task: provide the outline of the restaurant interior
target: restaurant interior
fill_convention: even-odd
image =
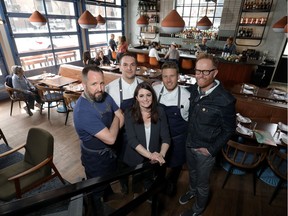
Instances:
[[[193,206],[192,201],[185,205],[178,204],[179,197],[184,194],[189,186],[188,167],[184,165],[177,184],[177,190],[173,196],[165,194],[165,186],[161,175],[163,167],[156,164],[146,163],[117,172],[112,175],[87,180],[81,161],[80,141],[74,127],[73,118],[73,106],[83,91],[82,81],[83,53],[88,50],[93,58],[101,51],[108,57],[108,42],[112,33],[117,41],[119,36],[125,36],[129,45],[127,52],[133,54],[137,59],[137,67],[136,76],[151,83],[161,81],[161,62],[148,56],[153,42],[160,43],[158,53],[162,60],[171,44],[175,43],[180,56],[178,64],[180,73],[178,84],[187,87],[195,84],[195,61],[201,52],[209,52],[219,60],[217,79],[223,84],[224,88],[236,97],[237,127],[235,133],[219,154],[210,179],[211,195],[203,216],[234,215],[264,215],[282,216],[287,215],[287,160],[288,128],[287,111],[288,93],[287,80],[288,34],[287,1],[283,0],[2,0],[0,6],[0,215],[92,215],[87,195],[104,184],[110,183],[115,193],[105,201],[105,215],[179,215]],[[8,85],[6,77],[12,74],[13,65],[21,66],[27,79],[37,88],[41,101],[41,107],[28,111],[24,109],[27,100],[18,89]],[[134,199],[132,191],[127,194],[121,192],[120,179],[149,170],[155,171],[155,181],[150,189]],[[109,64],[98,66],[103,70],[105,85],[122,76],[115,51]],[[25,160],[33,161],[32,152],[36,155],[44,154],[42,144],[29,150],[31,143],[43,138],[55,140],[49,150],[52,155],[48,156],[42,162],[26,164]],[[47,174],[35,183],[35,179],[21,182],[22,175],[28,175],[23,166],[33,167],[34,170],[48,169]],[[223,47],[229,37],[233,38],[237,53],[226,53]],[[204,37],[207,41],[208,50],[204,51],[199,48]],[[7,178],[11,165],[18,173],[11,179],[11,175]],[[152,204],[146,201],[152,197]]]

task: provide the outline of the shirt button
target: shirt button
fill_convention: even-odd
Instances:
[[[205,112],[206,110],[206,108],[202,108],[202,111]]]

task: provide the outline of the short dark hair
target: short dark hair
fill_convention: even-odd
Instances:
[[[195,63],[196,65],[198,61],[202,59],[207,59],[211,60],[214,67],[216,68],[218,67],[218,63],[219,63],[218,59],[213,56],[212,54],[205,53],[201,53],[197,56],[196,63]]]
[[[98,66],[94,65],[89,65],[85,66],[82,70],[82,80],[83,82],[87,82],[87,76],[89,71],[97,72],[103,74],[103,72]]]
[[[175,63],[177,62],[171,61],[166,61],[162,66],[161,68],[162,72],[164,69],[176,69],[177,73],[178,75],[179,73],[179,68],[177,64]]]
[[[119,60],[120,65],[121,64],[122,58],[127,56],[130,57],[134,58],[135,59],[135,63],[137,64],[137,60],[135,55],[131,53],[125,53],[122,55],[121,56]]]

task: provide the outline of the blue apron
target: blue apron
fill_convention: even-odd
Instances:
[[[102,141],[95,137],[93,137],[92,140],[86,142],[81,143],[81,157],[82,163],[85,169],[85,172],[88,179],[90,178],[102,176],[112,173],[116,169],[117,165],[116,160],[116,155],[112,149]],[[109,128],[111,125],[114,117],[114,113],[111,109],[105,113],[101,113],[95,106],[95,108],[101,115],[101,119],[104,125]],[[91,141],[93,142],[93,150],[91,147]],[[107,106],[111,106],[108,103]]]
[[[180,112],[181,108],[180,100],[181,96],[181,89],[178,85],[178,102],[177,106],[166,106],[160,103],[161,98],[163,93],[164,87],[161,90],[159,95],[158,102],[163,108],[166,114],[171,136],[171,143],[169,149],[167,153],[167,163],[168,167],[175,167],[183,165],[186,162],[185,145],[187,134],[188,122],[183,119]]]

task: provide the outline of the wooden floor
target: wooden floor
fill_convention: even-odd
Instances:
[[[9,117],[10,107],[10,100],[0,101],[0,126],[12,148],[25,142],[28,130],[32,127],[39,127],[47,130],[55,137],[54,161],[62,176],[69,182],[74,183],[81,180],[85,175],[80,160],[80,155],[79,140],[73,126],[72,115],[69,118],[67,126],[64,125],[65,118],[65,114],[56,112],[54,108],[51,113],[51,118],[48,122],[47,114],[47,110],[44,110],[42,116],[37,109],[33,116],[29,117],[24,110],[19,108],[17,103],[14,104],[13,115]],[[202,216],[248,216],[287,216],[287,188],[282,189],[271,205],[267,205],[274,188],[259,180],[257,182],[256,196],[253,196],[252,189],[252,175],[247,175],[239,176],[233,175],[229,178],[224,190],[221,187],[226,171],[221,167],[215,167],[212,173],[211,180],[211,198],[208,206]],[[160,201],[161,215],[166,216],[176,216],[193,205],[194,199],[185,205],[180,205],[178,201],[179,197],[186,192],[188,185],[188,172],[184,168],[178,183],[178,193],[173,197],[168,197],[162,194]],[[149,215],[150,205],[145,203],[130,215],[145,216]],[[108,204],[116,208],[132,198],[132,193],[122,197],[118,200],[110,201]],[[114,185],[116,193],[119,187]]]

